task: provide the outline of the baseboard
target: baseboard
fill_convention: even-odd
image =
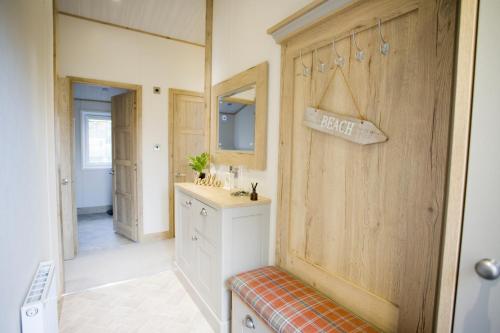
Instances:
[[[85,207],[83,207],[77,208],[77,214],[80,215],[88,214],[105,213],[109,210],[112,209],[112,205],[105,205],[105,206]]]
[[[144,234],[141,240],[141,242],[149,242],[153,241],[164,240],[168,238],[168,231],[165,231],[163,232]]]
[[[191,282],[184,273],[179,267],[176,262],[174,262],[175,272],[179,280],[193,300],[198,307],[205,318],[210,325],[216,333],[230,333],[230,320],[224,322],[220,321],[216,314],[212,311],[208,305],[201,296],[200,296]]]

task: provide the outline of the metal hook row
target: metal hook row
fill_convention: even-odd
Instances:
[[[380,53],[386,57],[389,53],[390,49],[390,45],[384,38],[382,32],[382,23],[380,17],[377,24],[380,40],[379,49]],[[350,36],[353,44],[356,50],[355,55],[356,60],[360,62],[364,60],[365,54],[361,47],[360,47],[356,38],[356,34],[353,30]],[[332,42],[332,54],[336,55],[334,62],[335,66],[343,67],[345,63],[345,58],[340,55],[335,46],[336,41],[334,39]],[[318,51],[317,49],[314,50],[317,66],[317,72],[323,73],[326,68],[326,64],[319,59]],[[311,66],[306,66],[303,61],[302,54],[302,50],[300,50],[300,60],[303,67],[303,76],[307,76],[311,75]]]

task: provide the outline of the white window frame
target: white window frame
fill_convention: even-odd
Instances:
[[[81,110],[81,143],[82,165],[82,169],[112,169],[112,161],[109,163],[90,163],[88,159],[89,155],[88,138],[88,118],[97,119],[111,120],[111,113],[107,112],[103,112],[87,111]]]

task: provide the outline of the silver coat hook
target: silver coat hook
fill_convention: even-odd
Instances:
[[[308,77],[310,76],[311,72],[311,68],[305,65],[303,61],[302,54],[302,50],[300,50],[300,60],[303,67],[303,76]]]
[[[317,64],[317,71],[321,73],[323,73],[325,72],[326,64],[322,62],[319,58],[318,54],[318,50],[316,48],[315,51],[315,56]]]
[[[336,55],[335,64],[340,67],[343,67],[345,63],[345,59],[340,55],[336,49],[335,44],[335,40],[333,40],[332,45],[332,49],[333,51]]]
[[[356,39],[355,33],[353,30],[352,35],[352,40],[354,45],[356,49],[355,54],[356,59],[360,62],[364,59],[365,55],[361,48],[359,46]]]
[[[379,34],[381,41],[379,49],[382,54],[386,56],[387,55],[388,55],[390,49],[390,45],[383,37],[381,27],[381,20],[379,17],[378,22],[378,26]]]

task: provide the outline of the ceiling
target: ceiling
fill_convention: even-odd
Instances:
[[[99,101],[111,101],[111,97],[120,94],[124,93],[128,90],[123,89],[108,87],[96,85],[92,85],[80,83],[73,83],[73,98],[80,99]]]
[[[59,12],[96,20],[148,32],[203,45],[205,41],[205,0],[57,0],[57,7]]]

